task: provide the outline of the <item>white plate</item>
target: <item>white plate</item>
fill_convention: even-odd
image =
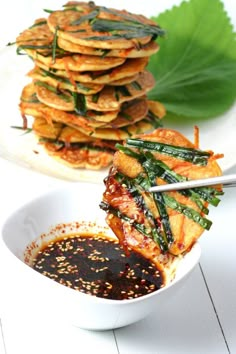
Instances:
[[[58,178],[71,181],[88,181],[100,183],[107,174],[107,170],[99,171],[75,170],[63,165],[49,157],[41,146],[39,146],[33,134],[22,134],[21,131],[11,128],[12,125],[22,126],[22,121],[18,106],[20,94],[23,87],[28,80],[25,74],[33,67],[33,63],[25,56],[17,56],[14,47],[6,47],[0,51],[0,86],[1,108],[0,131],[0,156],[17,164],[44,174]],[[216,153],[224,153],[224,158],[218,161],[224,172],[236,164],[236,104],[225,114],[221,116],[203,121],[187,121],[175,123],[171,123],[166,120],[163,121],[164,126],[179,130],[191,140],[193,139],[193,125],[198,125],[200,129],[200,145],[202,149],[208,149],[212,150]],[[153,10],[155,14],[159,12]],[[171,1],[172,3],[179,1]],[[151,9],[151,6],[146,7]],[[145,14],[150,16],[150,13]]]

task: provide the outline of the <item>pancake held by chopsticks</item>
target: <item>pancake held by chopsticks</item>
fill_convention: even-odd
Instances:
[[[149,187],[189,179],[197,179],[222,175],[222,172],[216,160],[223,155],[216,155],[211,151],[202,151],[197,144],[198,136],[194,144],[177,131],[159,128],[151,133],[137,136],[126,140],[123,144],[118,146],[118,151],[114,154],[113,164],[109,171],[108,175],[104,180],[106,189],[100,207],[107,212],[106,221],[118,238],[125,249],[129,248],[139,252],[145,257],[153,260],[161,268],[171,266],[173,259],[189,251],[204,231],[211,227],[211,222],[207,217],[209,204],[217,206],[220,200],[218,196],[222,194],[221,186],[157,193],[148,192]]]
[[[50,11],[47,18],[39,18],[31,26],[20,33],[16,40],[18,54],[26,53],[33,61],[35,66],[27,73],[32,82],[23,87],[19,106],[21,114],[24,119],[24,128],[29,116],[33,118],[32,130],[36,134],[48,153],[52,156],[74,168],[85,168],[98,169],[106,167],[111,163],[113,154],[116,150],[115,143],[139,133],[145,133],[161,125],[160,121],[165,115],[165,109],[161,103],[148,100],[147,93],[156,85],[152,74],[146,70],[150,56],[160,49],[155,39],[165,33],[154,21],[140,15],[99,6],[92,2],[71,1],[64,5],[62,10]]]

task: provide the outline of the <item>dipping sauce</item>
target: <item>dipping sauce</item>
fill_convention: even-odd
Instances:
[[[131,251],[127,256],[118,241],[114,241],[103,237],[91,235],[69,235],[60,239],[50,242],[48,245],[38,252],[33,264],[33,268],[44,275],[66,286],[87,294],[99,297],[116,300],[131,299],[139,297],[160,289],[163,284],[163,278],[161,273],[154,264],[138,253]]]

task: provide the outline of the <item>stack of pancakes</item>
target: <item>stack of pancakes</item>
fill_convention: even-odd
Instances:
[[[143,16],[98,6],[91,2],[68,2],[60,11],[50,11],[47,18],[39,19],[29,28],[24,31],[18,36],[16,41],[18,54],[24,51],[33,61],[35,66],[27,75],[33,80],[22,89],[20,108],[23,117],[32,116],[33,120],[32,129],[46,149],[49,154],[72,167],[79,168],[99,169],[107,166],[111,163],[115,149],[115,144],[129,137],[152,130],[160,125],[160,120],[165,114],[165,110],[161,103],[148,100],[147,93],[154,87],[155,83],[153,76],[146,68],[150,56],[158,51],[159,47],[155,40],[164,33],[157,24]]]

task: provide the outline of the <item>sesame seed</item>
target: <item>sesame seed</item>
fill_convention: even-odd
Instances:
[[[95,296],[113,299],[129,299],[136,298],[157,290],[162,286],[162,275],[155,265],[148,260],[144,258],[138,253],[129,250],[129,257],[124,253],[124,249],[119,245],[118,241],[113,242],[102,235],[70,235],[58,239],[52,242],[38,252],[34,262],[34,269],[48,277],[54,281],[78,291]]]

